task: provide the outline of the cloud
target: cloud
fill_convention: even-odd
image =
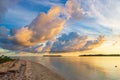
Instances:
[[[30,52],[31,53],[42,52],[42,51],[44,47],[44,45],[42,44],[38,44],[40,45],[37,45],[29,47],[21,48],[22,49],[16,51],[20,52]]]
[[[105,66],[104,68],[102,64],[102,67],[101,64],[98,64],[98,60],[99,61],[97,57],[97,59],[95,58],[89,58],[91,59],[87,58],[83,59],[75,57],[70,57],[68,58],[61,58],[63,59],[53,58],[55,59],[51,58],[49,60],[49,64],[55,67],[58,71],[62,73],[62,75],[66,76],[68,79],[69,80],[112,80],[111,77],[108,77],[109,75],[107,70],[110,70],[107,68],[106,70]],[[118,80],[117,78],[116,80]]]
[[[67,35],[68,34],[62,34],[62,36],[58,38],[57,39],[53,44],[51,49],[51,53],[52,52],[56,51],[54,52],[61,51],[77,51],[86,50],[90,50],[98,47],[102,45],[104,41],[104,37],[103,36],[99,36],[97,39],[93,40],[89,40],[88,36],[86,36],[82,35],[82,36],[76,32],[72,32]]]
[[[72,0],[68,0],[63,8],[63,6],[55,6],[51,7],[51,9],[47,12],[49,13],[40,13],[31,23],[31,24],[25,26],[14,30],[11,32],[13,32],[12,35],[5,38],[4,39],[10,43],[5,44],[9,46],[7,47],[5,47],[1,42],[1,47],[8,48],[6,49],[12,49],[17,48],[14,50],[19,49],[21,49],[20,50],[27,47],[30,49],[29,47],[32,45],[34,50],[36,48],[36,52],[38,49],[39,53],[41,50],[46,51],[50,51],[52,47],[50,43],[50,45],[46,45],[43,49],[40,45],[40,48],[36,47],[34,49],[35,44],[37,46],[38,43],[44,43],[46,41],[51,40],[57,36],[63,30],[64,26],[67,21],[67,20],[71,19],[75,20],[79,18],[82,19],[86,14],[84,10],[80,8],[80,6],[77,1]],[[83,46],[86,42],[86,36],[79,36],[79,35],[75,33],[71,33],[68,38],[69,40],[69,37],[71,41],[60,41],[60,43],[59,44],[63,46],[63,47],[64,48],[59,50],[62,50],[68,51],[68,49],[75,50],[77,50]],[[73,40],[73,42],[75,43],[71,44]],[[65,44],[63,45],[62,44],[65,42]],[[76,44],[79,43],[80,45]],[[59,49],[60,47],[57,46]],[[72,37],[70,36],[71,34],[72,36]],[[11,48],[12,46],[14,48]],[[73,37],[76,36],[75,38]],[[79,39],[74,39],[77,38]],[[53,45],[55,46],[57,45]],[[10,48],[9,47],[10,46],[11,46]],[[19,47],[16,47],[17,46]]]
[[[47,41],[43,46],[43,42],[42,44],[38,44],[30,47],[26,46],[22,46],[18,44],[25,44],[23,43],[22,43],[17,44],[13,41],[12,41],[8,38],[0,38],[0,47],[5,48],[3,49],[15,50],[15,51],[17,50],[19,52],[23,51],[28,52],[54,52],[65,51],[65,52],[69,51],[67,52],[72,51],[78,51],[89,50],[94,49],[102,45],[104,41],[104,37],[102,36],[100,36],[96,39],[91,40],[87,37],[89,36],[81,35],[80,34],[76,32],[72,32],[68,34],[63,34],[54,41]],[[29,41],[28,40],[24,38],[25,39],[19,40],[21,41],[20,42],[23,40],[23,42],[25,42],[26,45]],[[18,36],[21,34],[22,34],[21,32]],[[23,36],[29,35],[27,34]],[[27,31],[26,29],[25,33]],[[20,39],[23,37],[19,38]],[[23,29],[25,29],[24,27]]]
[[[19,0],[11,0],[13,1],[9,0],[0,0],[0,22],[1,22],[4,16],[8,9],[9,8],[15,5]]]
[[[63,29],[65,21],[64,19],[58,17],[60,13],[61,8],[59,6],[55,6],[53,7],[49,10],[47,14],[43,13],[42,13],[35,18],[30,25],[24,27],[18,30],[17,31],[15,35],[14,33],[14,40],[19,44],[25,46],[31,46],[41,42],[45,42],[44,41],[53,39],[54,35],[55,36]]]
[[[22,28],[17,30],[15,36],[14,35],[15,40],[13,41],[15,41],[19,44],[28,46],[26,45],[32,45],[32,43],[30,41],[32,33],[32,31],[27,28],[29,27],[24,27]]]
[[[114,36],[108,36],[110,37],[106,38],[105,42],[99,47],[92,50],[92,51],[99,52],[106,54],[113,54],[114,53],[115,54],[120,52],[120,36],[117,35],[117,36],[112,37]]]
[[[26,8],[22,6],[22,7],[18,5],[16,6],[15,6],[12,8],[8,9],[7,13],[5,15],[5,22],[3,23],[11,25],[12,28],[23,26],[30,24],[32,20],[36,17],[36,14],[37,16],[39,12],[35,11],[30,11],[32,10],[26,9]],[[23,17],[24,15],[24,19]]]
[[[96,25],[100,26],[99,25],[109,28],[113,30],[113,33],[119,33],[119,30],[117,29],[120,29],[119,25],[120,26],[119,20],[120,22],[120,15],[119,17],[120,11],[120,5],[119,7],[120,3],[120,0],[113,0],[115,1],[111,0],[88,0],[82,1],[84,0],[79,0],[83,9],[87,10],[91,13],[90,17],[94,19],[95,19],[94,24],[94,25],[98,26]],[[118,30],[117,32],[115,31]]]
[[[39,13],[41,14],[39,15],[34,19],[30,25],[24,27],[19,30],[17,30],[17,32],[14,36],[14,41],[15,41],[19,44],[25,46],[32,46],[38,43],[44,42],[44,41],[53,39],[57,34],[61,32],[64,27],[64,25],[66,21],[66,18],[65,20],[64,16],[68,17],[68,15],[61,16],[64,14],[68,13],[71,17],[71,18],[77,16],[78,19],[78,14],[80,14],[80,17],[82,13],[82,16],[85,14],[83,10],[81,9],[80,8],[80,7],[77,2],[78,1],[70,0],[68,1],[67,2],[65,7],[55,6],[50,9],[47,14],[43,13]],[[66,12],[64,11],[62,10],[66,10]],[[76,4],[77,6],[77,7],[75,6]],[[27,34],[24,34],[25,33]]]
[[[55,6],[59,5],[63,6],[62,2],[66,2],[67,1],[54,0],[50,1],[52,0],[40,0],[42,1],[36,0],[32,0],[30,1],[36,4],[38,4],[49,7],[51,6]]]
[[[90,39],[89,37],[84,35],[80,35],[79,33],[75,32],[71,32],[68,34],[63,34],[54,41],[47,41],[46,44],[45,42],[43,46],[43,44],[37,45],[30,47],[21,49],[20,51],[33,52],[59,52],[63,51],[67,52],[74,51],[80,51],[89,50],[96,49],[98,47],[102,46],[105,40],[104,36],[98,36],[98,37],[94,39]]]
[[[27,47],[16,44],[13,40],[13,37],[9,35],[15,34],[14,33],[17,31],[14,29],[11,31],[6,28],[7,27],[1,26],[0,29],[0,47],[5,49],[12,50],[20,50]],[[27,33],[28,34],[22,33],[21,34],[17,34],[16,37],[18,37],[22,34],[24,34],[24,36],[25,36],[29,34]],[[23,30],[24,28],[24,32],[27,32],[27,28],[26,31],[24,27]],[[24,40],[25,42],[25,39],[22,39],[22,42]],[[9,33],[13,32],[12,33],[12,34]],[[23,37],[19,38],[20,39]],[[28,37],[29,36],[27,36],[27,37]]]
[[[47,41],[44,47],[41,51],[42,52],[50,52],[52,47],[53,43],[52,41]]]
[[[86,49],[84,50],[88,49],[88,50],[96,48],[100,46],[104,43],[105,39],[104,36],[99,36],[97,39],[93,40],[91,40],[87,41],[87,42],[83,49]]]
[[[0,37],[7,37],[8,36],[8,32],[9,32],[7,28],[3,26],[0,26]]]
[[[86,45],[87,40],[87,36],[82,36],[79,34],[75,32],[72,32],[67,35],[65,34],[62,34],[62,36],[56,39],[58,40],[54,42],[52,47],[51,50],[52,51],[76,51],[80,50],[80,48],[84,47],[85,43]]]
[[[26,47],[22,46],[16,44],[12,41],[7,38],[3,37],[1,38],[0,39],[0,47],[4,49],[12,50],[16,50],[14,51],[19,50],[20,50]]]
[[[68,13],[66,14],[70,15],[68,17],[75,20],[77,19],[78,20],[83,18],[83,16],[84,18],[86,14],[87,16],[87,12],[85,11],[81,8],[79,3],[78,0],[68,0],[65,5],[66,9],[66,10]]]

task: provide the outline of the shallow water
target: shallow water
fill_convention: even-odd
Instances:
[[[120,57],[22,57],[22,59],[26,59],[34,61],[38,63],[40,63],[51,69],[56,71],[67,78],[69,79],[67,80],[120,80]]]

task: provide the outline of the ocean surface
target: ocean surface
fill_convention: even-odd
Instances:
[[[120,80],[120,57],[37,57],[33,56],[35,57],[21,57],[19,58],[30,60],[34,62],[40,63],[49,68],[55,71],[65,77],[69,80]]]

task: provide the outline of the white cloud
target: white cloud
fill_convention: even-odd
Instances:
[[[90,18],[91,17],[92,17],[96,19],[96,21],[94,21],[94,24],[97,24],[99,26],[100,25],[104,26],[113,30],[114,33],[118,28],[120,31],[120,21],[119,23],[120,19],[120,15],[119,17],[120,11],[120,5],[119,7],[120,3],[120,0],[86,0],[84,1],[80,0],[78,1],[85,3],[82,5],[81,3],[82,8],[87,9],[91,14]]]
[[[59,2],[61,1],[57,0],[59,1],[55,0],[51,0],[53,1],[47,0],[41,0],[43,1],[39,0],[32,0],[30,1],[36,4],[39,4],[45,6],[51,7],[52,6],[59,6],[57,5],[62,6],[63,6],[63,4]]]

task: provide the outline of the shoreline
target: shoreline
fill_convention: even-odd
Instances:
[[[41,64],[26,60],[17,60],[15,61],[10,61],[0,64],[0,80],[66,80],[65,78],[54,71],[51,70],[47,68]]]

